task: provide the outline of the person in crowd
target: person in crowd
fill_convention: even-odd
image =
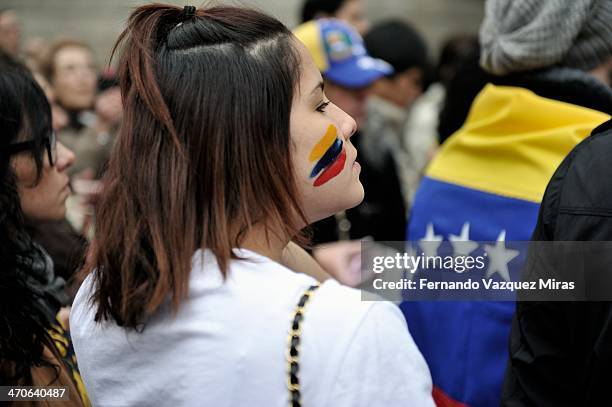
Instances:
[[[470,55],[478,50],[479,45],[477,35],[458,34],[453,36],[444,43],[440,52],[437,65],[430,80],[432,83],[428,85],[426,90],[411,106],[404,130],[403,141],[410,153],[413,181],[414,187],[408,190],[408,206],[411,206],[414,199],[414,195],[426,167],[437,151],[439,146],[445,139],[442,135],[447,128],[442,129],[440,117],[445,106],[449,85],[454,79],[458,69]],[[457,130],[463,122],[462,120],[457,127],[453,129],[451,133]],[[445,133],[447,138],[450,133]],[[460,80],[466,80],[465,76]]]
[[[99,92],[98,79],[93,53],[85,43],[71,39],[60,39],[49,44],[46,54],[39,64],[40,72],[50,85],[47,94],[52,105],[53,119],[58,138],[62,142],[76,153],[77,161],[68,169],[71,180],[72,189],[75,195],[70,201],[69,210],[65,219],[38,222],[29,226],[30,232],[34,239],[44,247],[51,256],[56,266],[56,273],[70,280],[82,264],[87,242],[88,221],[93,215],[90,204],[95,200],[95,189],[91,185],[97,184],[96,178],[100,177],[107,163],[115,133],[121,118],[121,103],[117,89],[112,87]]]
[[[467,116],[459,129],[447,139],[429,166],[415,198],[408,229],[409,241],[467,241],[473,255],[485,253],[488,247],[482,242],[495,242],[496,248],[486,270],[486,277],[498,282],[518,281],[525,256],[512,251],[513,242],[530,240],[541,208],[545,212],[564,192],[548,187],[549,204],[540,205],[548,183],[557,168],[573,147],[612,115],[612,95],[607,76],[612,56],[612,31],[608,28],[612,13],[612,2],[595,0],[563,1],[527,0],[520,1],[489,0],[485,4],[485,17],[480,32],[480,64],[483,72],[463,77],[460,70],[455,80],[470,82],[471,89],[481,87],[470,107],[471,90],[455,96],[451,85],[448,98],[461,100]],[[578,363],[600,351],[595,342],[596,332],[573,353],[558,350],[565,339],[561,330],[549,329],[550,318],[563,318],[559,315],[530,313],[531,306],[518,304],[516,327],[510,349],[507,343],[516,304],[510,301],[444,302],[406,302],[401,305],[415,339],[431,368],[435,395],[440,404],[477,406],[506,405],[584,405],[572,396],[585,395],[591,383],[595,392],[599,378],[589,379]],[[509,356],[511,361],[502,402],[504,374]],[[582,331],[576,329],[571,338],[583,338]],[[546,331],[552,336],[539,338],[538,330]],[[536,322],[546,321],[534,331]],[[552,388],[564,390],[553,395]]]
[[[25,42],[23,48],[23,63],[29,68],[31,72],[38,73],[40,76],[40,67],[41,63],[44,59],[47,51],[47,41],[43,38],[39,36],[35,36],[31,37],[28,37]]]
[[[97,213],[94,241],[85,271],[88,275],[75,298],[70,320],[72,336],[86,387],[95,405],[146,405],[283,406],[288,405],[381,406],[396,405],[433,406],[428,369],[414,346],[400,346],[412,340],[399,310],[389,302],[361,302],[359,292],[329,280],[317,286],[317,281],[280,264],[285,250],[308,224],[360,203],[363,197],[355,148],[350,141],[356,129],[355,121],[326,98],[323,79],[307,50],[281,22],[257,11],[238,7],[183,8],[155,4],[138,7],[132,14],[116,48],[122,47],[119,76],[125,116],[105,178]]]
[[[120,106],[113,110],[113,115],[109,117],[101,112],[95,113],[98,78],[93,52],[87,44],[77,40],[68,38],[58,40],[50,44],[45,57],[40,66],[41,72],[47,79],[52,86],[57,103],[65,110],[69,118],[68,125],[58,132],[58,138],[74,151],[77,155],[77,161],[71,170],[71,174],[84,174],[91,179],[92,172],[97,178],[101,175],[108,160],[113,139],[113,133],[118,126],[121,116]]]
[[[26,226],[29,234],[35,242],[41,245],[49,255],[53,261],[55,274],[69,282],[82,263],[87,243],[85,236],[79,232],[82,228],[75,228],[72,222],[68,221],[69,216],[74,217],[76,212],[81,212],[69,208],[70,198],[67,202],[66,218],[31,221],[26,221]],[[38,84],[43,90],[51,107],[52,127],[56,134],[68,124],[68,118],[63,109],[57,104],[53,89],[41,73],[33,72],[33,76]],[[74,193],[74,182],[71,182],[71,189]],[[71,199],[75,199],[74,194]]]
[[[21,27],[19,19],[15,11],[10,9],[4,9],[0,8],[0,51],[15,59],[19,59],[19,51],[21,35]]]
[[[111,145],[120,124],[122,116],[122,107],[121,96],[116,75],[113,69],[108,68],[101,73],[98,80],[96,98],[94,104],[94,110],[97,120],[96,125],[98,142],[106,146]]]
[[[380,79],[373,84],[368,99],[367,119],[362,133],[364,137],[361,149],[363,155],[367,155],[372,163],[380,167],[385,164],[381,161],[390,155],[394,158],[400,180],[405,207],[408,208],[420,179],[423,169],[436,147],[436,140],[431,133],[421,131],[416,134],[411,133],[406,137],[406,128],[410,112],[414,104],[423,92],[424,82],[428,69],[427,46],[419,33],[407,23],[399,20],[388,20],[375,25],[364,37],[364,43],[370,55],[390,63],[394,69],[394,73]]]
[[[55,276],[52,262],[42,247],[33,241],[26,228],[26,220],[33,222],[64,217],[65,201],[70,192],[67,171],[74,161],[74,154],[56,140],[51,124],[51,110],[44,93],[27,70],[6,56],[0,56],[0,261],[2,265],[0,273],[0,383],[4,386],[60,386],[68,389],[66,405],[75,406],[87,405],[88,401],[79,375],[64,319],[65,312],[62,308],[67,302],[63,279]],[[14,405],[48,405],[46,402],[16,403]]]
[[[43,90],[51,106],[52,116],[52,127],[56,133],[60,131],[68,125],[68,117],[66,113],[57,103],[53,89],[49,83],[44,76],[37,71],[29,69],[38,84]]]
[[[387,149],[378,154],[360,155],[361,173],[360,178],[367,192],[365,199],[359,206],[338,213],[334,216],[315,223],[312,228],[314,245],[320,245],[315,247],[314,254],[317,259],[331,275],[346,284],[353,285],[359,282],[360,274],[357,259],[359,255],[361,244],[358,239],[366,238],[378,241],[395,241],[403,239],[406,221],[406,212],[401,193],[401,186],[396,166],[390,151]],[[308,22],[294,29],[296,37],[301,40],[313,57],[324,79],[326,92],[332,102],[355,118],[358,128],[364,124],[366,117],[366,100],[371,88],[379,80],[393,73],[393,68],[387,62],[369,56],[358,33],[347,24],[337,19],[321,19]],[[353,142],[359,150],[364,143],[364,136],[360,132],[353,137]]]
[[[583,298],[589,302],[517,302],[511,330],[509,363],[506,372],[501,406],[601,406],[609,403],[609,380],[612,376],[612,357],[610,342],[612,335],[612,302],[590,301],[591,299],[611,299],[610,286],[605,286],[606,296]],[[523,11],[517,10],[501,20],[501,30],[496,34],[491,21],[482,28],[486,45],[481,58],[486,69],[500,75],[508,70],[507,60],[517,60],[517,55],[525,45],[513,41],[509,28],[517,20],[532,19],[538,22],[534,46],[537,51],[547,50],[543,57],[552,63],[559,61],[580,71],[568,71],[565,86],[556,90],[566,101],[612,114],[612,100],[610,89],[612,74],[612,31],[609,23],[612,16],[612,1],[580,1],[558,5],[531,1]],[[612,228],[609,215],[612,211],[612,192],[605,181],[612,175],[610,160],[612,149],[612,121],[608,121],[596,129],[570,152],[553,174],[545,190],[532,237],[535,250],[545,246],[547,242],[612,241]],[[609,276],[609,257],[596,251],[599,246],[595,243],[591,246],[599,260],[594,261],[584,258],[590,251],[575,255],[575,261],[581,260],[585,266],[570,270],[573,281],[584,280],[591,284],[598,279],[598,272]],[[544,263],[536,262],[534,267],[541,267],[554,252],[529,253],[544,259]],[[500,5],[491,3],[488,14],[500,18]],[[520,59],[520,69],[539,68],[533,62]],[[502,41],[511,45],[507,52],[496,46]],[[550,18],[546,20],[537,17],[541,12],[541,8]],[[573,45],[559,45],[569,43],[575,38]],[[558,32],[551,27],[559,27]]]
[[[437,82],[430,86],[428,93],[433,94],[432,102],[435,106],[435,129],[438,139],[439,146],[451,135],[460,128],[464,121],[471,103],[482,86],[478,87],[475,93],[464,93],[457,89],[450,90],[451,86],[469,86],[474,75],[477,81],[482,82],[479,76],[483,71],[479,64],[479,44],[477,36],[469,34],[457,34],[447,40],[441,50],[436,71]],[[450,94],[468,107],[456,110],[453,104],[447,102],[447,97]],[[454,117],[451,121],[448,116]]]
[[[479,43],[478,36],[474,34],[455,34],[449,37],[444,43],[441,48],[436,69],[436,79],[446,91],[451,81],[456,77],[458,68],[468,57],[471,54],[479,49]]]
[[[336,18],[341,20],[350,25],[358,31],[360,35],[364,35],[368,31],[370,24],[364,14],[362,0],[305,0],[302,6],[300,17],[301,24],[319,18]]]

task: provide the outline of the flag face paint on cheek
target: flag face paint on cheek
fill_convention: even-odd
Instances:
[[[312,162],[320,159],[333,144],[337,139],[337,131],[334,125],[329,125],[325,134],[319,141],[311,151],[309,157],[309,161]]]
[[[333,163],[338,157],[343,150],[343,145],[342,140],[336,139],[332,145],[328,149],[325,153],[318,161],[312,171],[309,177],[313,178],[327,167]]]
[[[337,136],[337,130],[333,125],[329,125],[325,134],[311,151],[309,158],[310,162],[317,161],[310,175],[311,179],[317,177],[314,182],[314,187],[322,185],[340,173],[344,167],[346,159],[346,153],[343,147],[343,142]]]
[[[338,158],[328,167],[324,170],[318,178],[316,178],[313,185],[316,187],[322,185],[339,174],[343,170],[346,160],[346,153],[343,149]]]

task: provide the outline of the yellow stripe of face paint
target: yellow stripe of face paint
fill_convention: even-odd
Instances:
[[[334,142],[337,137],[337,131],[334,125],[329,125],[329,126],[325,134],[315,146],[311,151],[309,158],[310,162],[320,159]]]

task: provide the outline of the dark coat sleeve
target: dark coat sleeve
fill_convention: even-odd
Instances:
[[[568,406],[609,405],[608,388],[612,380],[612,308],[609,302],[568,302],[518,301],[512,324],[509,351],[509,359],[506,371],[501,406]],[[532,241],[612,241],[612,127],[609,121],[595,130],[592,135],[577,146],[562,163],[553,176],[544,195]]]

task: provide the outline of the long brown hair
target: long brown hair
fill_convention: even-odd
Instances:
[[[97,214],[95,239],[85,271],[92,271],[96,289],[93,299],[97,306],[96,321],[113,318],[119,325],[136,328],[168,298],[172,298],[172,309],[176,312],[187,291],[192,258],[198,248],[207,248],[213,252],[224,276],[234,247],[239,247],[244,233],[256,223],[281,226],[269,232],[295,237],[305,220],[293,174],[289,128],[291,105],[300,70],[299,59],[290,31],[280,22],[260,12],[244,8],[220,6],[198,10],[192,15],[175,6],[155,4],[140,7],[133,12],[115,47],[124,47],[119,63],[119,77],[124,106],[123,122],[111,157]]]

